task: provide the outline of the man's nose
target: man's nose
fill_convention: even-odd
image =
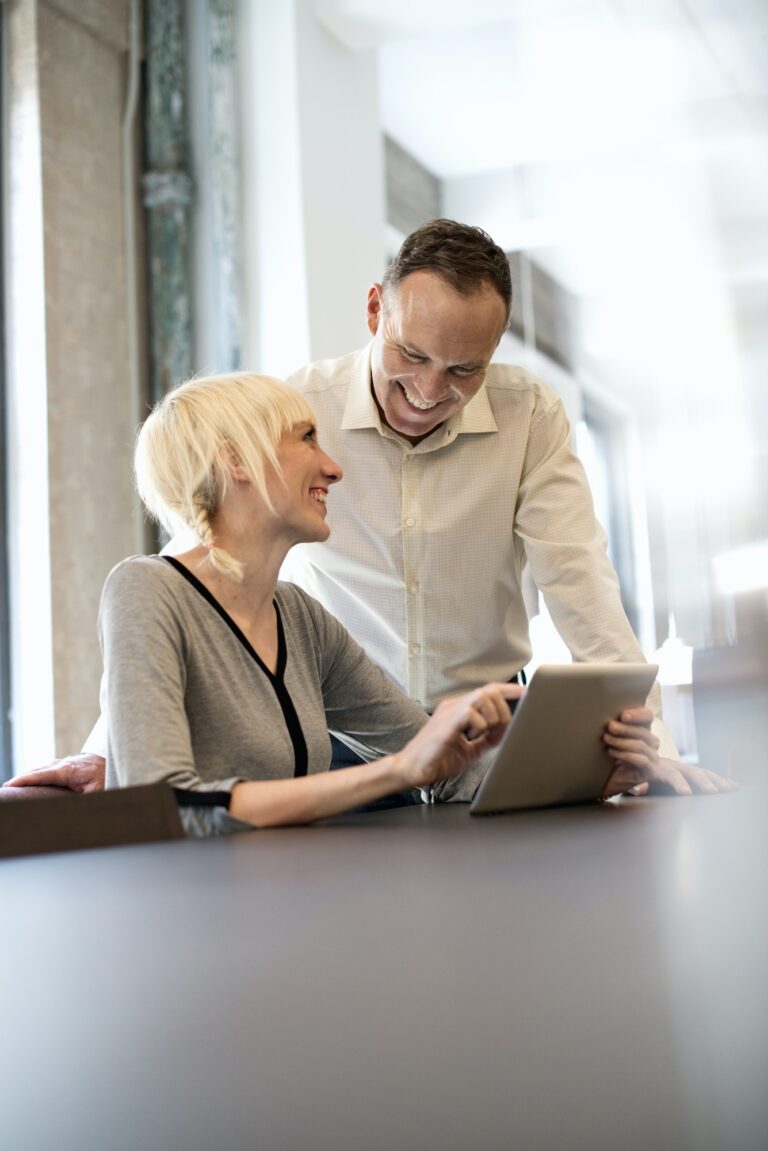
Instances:
[[[423,400],[430,402],[436,401],[443,398],[447,392],[444,372],[435,365],[421,365],[417,378],[419,392]]]

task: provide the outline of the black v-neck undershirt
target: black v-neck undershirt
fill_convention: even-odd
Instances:
[[[276,615],[278,643],[277,666],[274,675],[268,668],[237,624],[204,584],[188,569],[173,556],[161,557],[183,576],[216,611],[268,679],[280,704],[294,751],[294,777],[305,776],[308,770],[308,755],[306,742],[295,707],[284,681],[284,677],[287,660],[287,647],[282,619],[277,601],[272,599]]]

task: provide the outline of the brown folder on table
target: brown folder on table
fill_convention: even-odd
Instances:
[[[0,803],[0,857],[7,857],[108,846],[146,843],[183,838],[184,834],[173,790],[165,784],[152,784],[81,795],[62,790],[60,795],[43,798],[16,798]]]

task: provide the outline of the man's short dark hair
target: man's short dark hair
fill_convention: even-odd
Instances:
[[[512,286],[509,262],[505,253],[483,229],[447,219],[435,219],[424,224],[407,236],[395,258],[383,277],[382,285],[385,291],[399,283],[414,271],[433,271],[462,295],[472,295],[490,284],[500,295],[505,305],[508,324],[512,300]]]

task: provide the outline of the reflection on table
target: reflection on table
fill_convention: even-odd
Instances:
[[[218,840],[161,844],[11,860],[0,863],[3,914],[2,979],[5,1070],[0,1143],[16,1151],[150,1148],[385,1149],[597,1148],[755,1151],[768,1134],[768,933],[766,799],[762,790],[745,789],[729,796],[644,800],[476,819],[463,807],[416,808],[340,818],[321,826],[256,833]]]

